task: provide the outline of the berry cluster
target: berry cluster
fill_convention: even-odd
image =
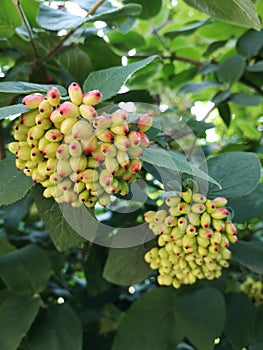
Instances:
[[[37,183],[41,183],[45,188],[43,195],[48,198],[52,197],[59,203],[68,202],[74,207],[79,207],[83,204],[90,208],[97,203],[104,206],[110,204],[110,194],[128,195],[129,189],[128,184],[135,181],[142,165],[139,158],[142,154],[142,147],[149,147],[149,140],[144,133],[152,126],[152,117],[148,114],[143,114],[138,117],[136,123],[128,123],[126,110],[118,109],[109,115],[99,115],[93,106],[102,100],[102,93],[97,90],[90,91],[84,94],[78,83],[72,83],[68,89],[70,101],[62,102],[59,91],[56,87],[49,88],[46,96],[38,93],[34,93],[24,97],[22,103],[32,110],[21,115],[14,127],[14,136],[15,142],[9,143],[9,150],[16,155],[16,166]]]
[[[212,279],[220,277],[222,268],[230,266],[227,260],[231,258],[231,253],[228,248],[230,243],[237,243],[236,229],[233,223],[227,220],[228,215],[228,211],[225,207],[227,200],[223,197],[219,197],[212,200],[207,199],[203,194],[192,194],[192,191],[189,189],[178,196],[171,196],[166,199],[167,209],[162,209],[156,212],[152,210],[144,214],[145,221],[149,223],[149,227],[158,238],[158,247],[153,248],[145,254],[145,261],[150,264],[150,269],[158,269],[159,273],[157,280],[160,285],[172,285],[176,288],[179,288],[181,284],[191,284],[195,283],[197,279]]]
[[[250,277],[248,277],[243,283],[240,287],[240,291],[244,292],[255,304],[257,306],[259,306],[263,304],[263,283],[260,281],[259,280],[257,281]]]

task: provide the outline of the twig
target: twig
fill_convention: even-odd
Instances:
[[[21,0],[17,0],[17,8],[24,24],[29,37],[30,41],[34,54],[35,60],[39,59],[38,58],[37,52],[33,36],[32,31],[29,24],[27,19],[21,6],[20,1]]]
[[[175,60],[187,63],[189,63],[196,66],[200,67],[204,65],[206,63],[199,61],[190,59],[185,57],[179,56],[174,53],[170,54],[172,55],[159,55],[160,58],[163,59]],[[147,58],[151,55],[134,55],[132,56],[127,56],[127,58],[132,59],[143,58]]]
[[[52,50],[47,53],[42,59],[38,61],[36,65],[33,67],[33,71],[37,71],[42,65],[53,57],[59,50],[69,37],[84,23],[81,23],[80,25],[75,28],[71,29],[62,39],[62,40],[57,43],[58,44],[54,46]],[[105,0],[99,0],[88,12],[86,16],[89,16],[95,13],[96,10],[102,5]]]
[[[254,89],[259,95],[263,96],[263,90],[259,87],[253,82],[251,81],[247,78],[243,76],[242,78],[241,76],[240,82]]]

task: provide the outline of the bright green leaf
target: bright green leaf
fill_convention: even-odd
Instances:
[[[192,93],[206,89],[210,88],[211,87],[219,87],[220,85],[220,84],[213,81],[202,81],[204,82],[196,83],[187,83],[184,85],[179,89],[179,93]]]
[[[217,196],[224,196],[227,198],[233,198],[240,197],[249,193],[256,187],[260,177],[260,164],[258,159],[254,153],[240,152],[231,152],[218,155],[207,160],[207,163],[209,175],[218,181],[218,183],[222,186],[222,190],[218,189],[215,185],[211,184],[209,192],[210,196],[216,197]]]
[[[0,185],[0,205],[8,205],[13,203],[24,197],[29,190],[31,189],[34,184],[30,177],[25,176],[23,172],[18,170],[15,165],[15,156],[7,151],[6,158],[0,161],[0,176],[1,180]]]
[[[55,246],[60,252],[65,251],[69,249],[74,247],[78,247],[84,240],[72,227],[73,223],[78,221],[80,226],[82,222],[80,215],[79,217],[79,212],[84,215],[88,215],[87,211],[83,213],[81,209],[76,209],[69,205],[70,214],[70,218],[72,221],[72,225],[67,220],[69,220],[69,215],[66,219],[63,213],[63,208],[68,208],[67,204],[59,206],[53,199],[48,199],[44,198],[42,194],[42,190],[40,186],[35,186],[33,190],[33,196],[38,208],[41,217],[48,231]],[[94,229],[92,225],[89,228],[92,232]]]
[[[232,84],[236,81],[239,80],[243,73],[245,68],[245,58],[239,55],[235,55],[227,59],[220,64],[218,69],[217,71],[217,75],[220,81],[226,82]]]
[[[256,129],[254,124],[252,121],[248,120],[237,119],[236,121],[235,119],[235,123],[238,127],[243,133],[245,137],[250,139],[253,140],[259,140],[261,136],[261,132]],[[256,95],[255,97],[257,97]]]
[[[233,254],[233,259],[240,263],[252,271],[256,273],[263,274],[263,245],[258,242],[259,243],[253,242],[249,242],[239,241],[236,245],[231,247],[231,250]]]
[[[12,0],[1,0],[0,22],[0,37],[2,38],[6,38],[10,37],[15,33],[15,29],[21,26],[22,25],[22,21],[17,8]]]
[[[157,56],[151,56],[143,60],[133,63],[129,64],[126,66],[120,66],[102,70],[90,73],[84,84],[83,88],[85,92],[91,90],[97,89],[102,91],[105,100],[106,100],[113,96],[117,94],[121,87],[132,74],[151,63]]]
[[[122,319],[113,344],[112,350],[132,350],[136,349],[149,350],[168,350],[175,349],[177,344],[182,340],[183,335],[179,327],[180,320],[177,320],[175,316],[177,311],[174,303],[176,299],[175,293],[173,289],[165,288],[157,288],[145,294],[133,303]]]
[[[257,30],[261,30],[261,25],[255,6],[251,0],[220,0],[220,5],[217,0],[184,0],[188,5],[194,7],[200,11],[205,13],[212,17],[229,23],[248,28],[253,28]]]
[[[212,178],[195,166],[191,164],[181,157],[177,156],[175,153],[166,151],[166,150],[159,148],[152,147],[143,150],[143,154],[141,157],[142,160],[156,166],[172,170],[177,174],[179,172],[186,173],[206,180],[218,185],[218,183]]]
[[[48,257],[45,251],[37,246],[32,245],[28,245],[6,255],[0,257],[0,275],[7,287],[11,290],[21,294],[33,294],[41,292],[47,285],[51,274],[51,265]]]
[[[219,291],[213,288],[205,288],[198,290],[182,294],[175,298],[175,314],[179,329],[190,341],[198,350],[210,350],[214,349],[214,339],[221,336],[225,319],[225,305],[223,296]]]
[[[238,53],[250,59],[252,57],[258,54],[261,49],[263,46],[263,30],[260,31],[250,30],[243,35],[239,38],[236,45]]]
[[[147,251],[143,245],[129,248],[114,248],[110,249],[108,258],[106,262],[103,274],[104,278],[108,281],[115,284],[125,286],[141,282],[149,275],[151,271],[148,264],[144,260],[144,255]]]
[[[66,303],[61,305],[54,305],[41,311],[29,332],[27,341],[30,348],[30,350],[47,350],[45,349],[54,350],[82,350],[82,329],[80,321],[75,312],[69,304]]]
[[[5,290],[1,290],[0,295],[0,330],[1,328],[0,337],[0,348],[4,350],[14,350],[18,349],[19,344],[26,333],[29,329],[35,318],[39,309],[42,300],[38,297],[25,296],[17,295],[14,293]]]
[[[251,344],[251,336],[253,332],[254,325],[255,319],[255,308],[252,302],[248,298],[245,294],[241,293],[237,294],[232,293],[227,295],[226,299],[227,313],[226,323],[224,332],[225,332],[227,338],[233,346],[235,350],[239,350],[248,345]]]

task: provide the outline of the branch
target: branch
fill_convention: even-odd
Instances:
[[[253,82],[247,78],[243,76],[242,78],[241,76],[240,82],[254,89],[259,95],[263,96],[263,90],[259,87]]]
[[[201,67],[202,66],[206,63],[205,62],[194,60],[184,57],[176,55],[177,54],[173,53],[170,55],[159,55],[160,58],[163,59],[175,60],[183,62],[192,64],[193,65]],[[127,58],[132,59],[134,59],[141,58],[141,59],[150,57],[150,55],[146,55],[140,54],[139,55],[127,56]]]
[[[36,65],[33,67],[33,71],[37,71],[43,64],[49,60],[59,51],[62,46],[66,41],[82,24],[72,29],[62,38],[62,40],[55,45],[52,50],[47,53],[42,59],[38,61]],[[96,10],[102,5],[105,0],[99,0],[88,12],[86,16],[89,16],[95,13]]]
[[[16,5],[22,20],[24,24],[29,37],[30,42],[34,53],[35,60],[37,60],[38,57],[36,48],[33,36],[32,31],[29,24],[27,19],[21,6],[20,1],[21,0],[17,0],[17,1]]]

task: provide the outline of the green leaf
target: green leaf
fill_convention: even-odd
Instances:
[[[85,92],[90,90],[97,89],[102,91],[105,100],[106,100],[113,96],[117,94],[121,87],[132,74],[151,63],[157,56],[151,56],[143,60],[133,63],[129,64],[126,66],[120,66],[102,70],[90,73],[84,84],[83,88]]]
[[[112,350],[132,350],[136,349],[149,350],[168,350],[175,349],[177,344],[182,340],[183,336],[182,332],[180,330],[178,322],[175,317],[176,313],[176,309],[174,305],[175,300],[175,291],[172,289],[159,287],[145,294],[134,302],[122,319],[113,344]],[[127,333],[129,339],[127,342]]]
[[[258,159],[254,153],[242,152],[231,152],[218,155],[207,160],[207,163],[209,175],[218,181],[218,183],[222,186],[222,190],[218,189],[215,185],[211,184],[209,192],[210,196],[216,197],[219,196],[224,196],[227,198],[234,198],[243,196],[251,192],[256,186],[260,177],[260,164]]]
[[[78,214],[79,210],[72,207],[73,206],[62,205],[59,206],[53,199],[48,199],[44,198],[42,194],[42,190],[41,186],[35,186],[33,190],[33,197],[35,201],[40,215],[47,229],[54,244],[58,251],[62,252],[74,247],[78,247],[84,240],[73,228],[75,222],[78,221],[80,226],[82,222],[83,222]],[[70,223],[66,220],[70,220],[68,214],[66,219],[63,213],[63,208],[69,208],[69,212],[72,220]],[[91,226],[89,227],[92,232],[95,229]],[[87,215],[87,211],[82,214]]]
[[[226,299],[227,313],[226,323],[224,331],[228,339],[233,346],[235,350],[239,350],[248,345],[251,344],[251,335],[253,334],[255,317],[255,308],[252,302],[248,298],[245,294],[241,293],[238,294],[232,293],[227,295]]]
[[[107,10],[107,12],[96,14],[92,16],[88,19],[88,22],[101,21],[109,22],[113,22],[114,19],[117,19],[122,17],[133,16],[140,14],[141,10],[142,9],[140,5],[135,3],[132,3],[119,8],[113,8],[109,10]]]
[[[247,32],[238,39],[236,46],[238,53],[248,58],[249,59],[257,55],[263,46],[263,30],[260,31],[250,30]]]
[[[35,318],[39,309],[42,300],[38,297],[25,296],[17,295],[14,293],[5,290],[1,290],[0,295],[0,330],[1,328],[0,337],[0,348],[6,350],[17,350],[22,339],[29,329]]]
[[[5,39],[10,37],[15,33],[15,29],[21,26],[22,25],[22,21],[17,8],[12,0],[1,0],[0,22],[0,37]]]
[[[235,120],[235,123],[242,132],[243,132],[244,136],[252,140],[259,140],[261,136],[261,132],[256,129],[254,123],[250,120],[246,120],[239,119]]]
[[[209,23],[211,22],[206,20],[202,20],[200,21],[196,21],[188,23],[187,22],[185,26],[179,28],[176,30],[169,31],[164,33],[164,37],[166,37],[172,39],[178,36],[187,35],[191,34],[196,30],[204,26]]]
[[[218,80],[232,84],[236,81],[239,80],[243,73],[245,68],[245,58],[239,55],[236,55],[226,59],[226,60],[222,62],[222,64],[221,62],[217,71]]]
[[[17,105],[13,105],[5,107],[0,108],[0,119],[4,119],[9,117],[15,115],[19,116],[21,113],[29,111],[29,109],[25,106],[22,104],[15,104]]]
[[[5,255],[16,250],[16,247],[9,243],[8,241],[4,240],[1,239],[0,242],[0,256]]]
[[[247,71],[252,72],[262,72],[263,70],[263,61],[257,61],[259,62],[254,63],[256,64],[250,65],[246,67]]]
[[[87,291],[89,295],[97,295],[103,292],[110,287],[109,283],[103,278],[103,272],[104,266],[106,262],[108,250],[104,247],[99,245],[93,245],[87,259],[85,266],[85,274],[87,282]]]
[[[125,286],[129,286],[129,285],[142,282],[150,273],[151,271],[148,264],[144,260],[144,255],[147,250],[143,245],[139,245],[141,246],[126,248],[114,248],[110,249],[108,258],[105,265],[104,269],[103,276],[106,280],[114,284]]]
[[[229,90],[224,90],[226,91],[221,91],[217,92],[215,96],[212,98],[212,102],[214,102],[216,104],[220,104],[220,103],[225,101],[228,100],[228,99],[231,95],[231,91]]]
[[[218,111],[220,116],[228,128],[229,124],[230,126],[231,120],[231,111],[228,103],[226,102],[220,102],[218,106]]]
[[[179,90],[179,93],[192,93],[206,89],[212,87],[218,87],[222,84],[217,83],[213,81],[202,81],[204,82],[196,83],[187,83],[182,86]]]
[[[40,4],[37,0],[20,0],[24,13],[27,19],[31,26],[32,27],[38,27],[36,20],[36,19]]]
[[[236,245],[231,247],[231,250],[233,254],[232,258],[252,271],[256,273],[263,274],[263,245],[259,243],[254,242],[249,242],[239,241]]]
[[[43,4],[39,6],[39,11],[37,17],[37,22],[42,28],[50,30],[57,31],[64,29],[69,29],[77,27],[87,21],[87,19],[79,16],[74,15],[64,11],[52,8]]]
[[[51,306],[41,311],[29,332],[28,337],[29,350],[47,350],[45,349],[54,350],[82,350],[82,327],[80,321],[75,312],[70,305],[65,303],[66,304]]]
[[[142,10],[139,16],[138,17],[145,20],[153,17],[157,15],[161,9],[162,4],[162,0],[151,0],[150,2],[147,0],[125,0],[123,1],[125,4],[134,3],[138,4],[142,6]]]
[[[261,30],[261,25],[255,6],[251,0],[220,0],[220,6],[217,0],[184,0],[188,5],[194,7],[200,11],[205,13],[212,17],[223,21],[229,23],[248,28],[253,28],[257,30]]]
[[[175,153],[169,152],[165,150],[160,148],[150,147],[151,148],[144,149],[141,158],[144,161],[154,165],[158,167],[161,167],[175,171],[176,173],[180,172],[185,173],[196,176],[211,182],[216,185],[221,186],[213,178],[209,176],[198,168],[194,166],[181,157],[177,156]]]
[[[238,92],[240,93],[233,93],[231,96],[230,101],[233,103],[243,106],[256,106],[260,104],[261,103],[263,99],[261,96],[255,95],[250,94],[242,92]]]
[[[51,265],[48,257],[45,251],[37,246],[33,245],[29,245],[8,254],[0,257],[0,275],[7,287],[11,290],[21,294],[33,294],[41,292],[47,285],[51,274]]]
[[[237,199],[233,199],[229,201],[229,206],[233,209],[235,214],[234,217],[234,221],[240,223],[247,221],[256,217],[261,217],[263,212],[263,183],[260,183],[254,190],[247,195],[241,197]]]
[[[8,205],[17,201],[25,196],[27,192],[31,189],[34,184],[30,177],[25,176],[23,172],[18,170],[15,165],[15,156],[7,151],[6,158],[0,161],[0,176],[1,180],[0,185],[0,205]]]
[[[223,296],[219,291],[213,288],[205,288],[199,290],[182,294],[175,298],[175,314],[178,326],[181,331],[198,350],[210,350],[214,349],[214,339],[221,336],[225,319],[225,305]]]
[[[6,81],[4,82],[0,82],[0,93],[5,93],[28,94],[38,92],[43,93],[47,92],[49,88],[54,87],[54,86],[58,88],[62,96],[67,94],[67,90],[63,87],[59,85],[39,84],[26,82],[18,81]]]

